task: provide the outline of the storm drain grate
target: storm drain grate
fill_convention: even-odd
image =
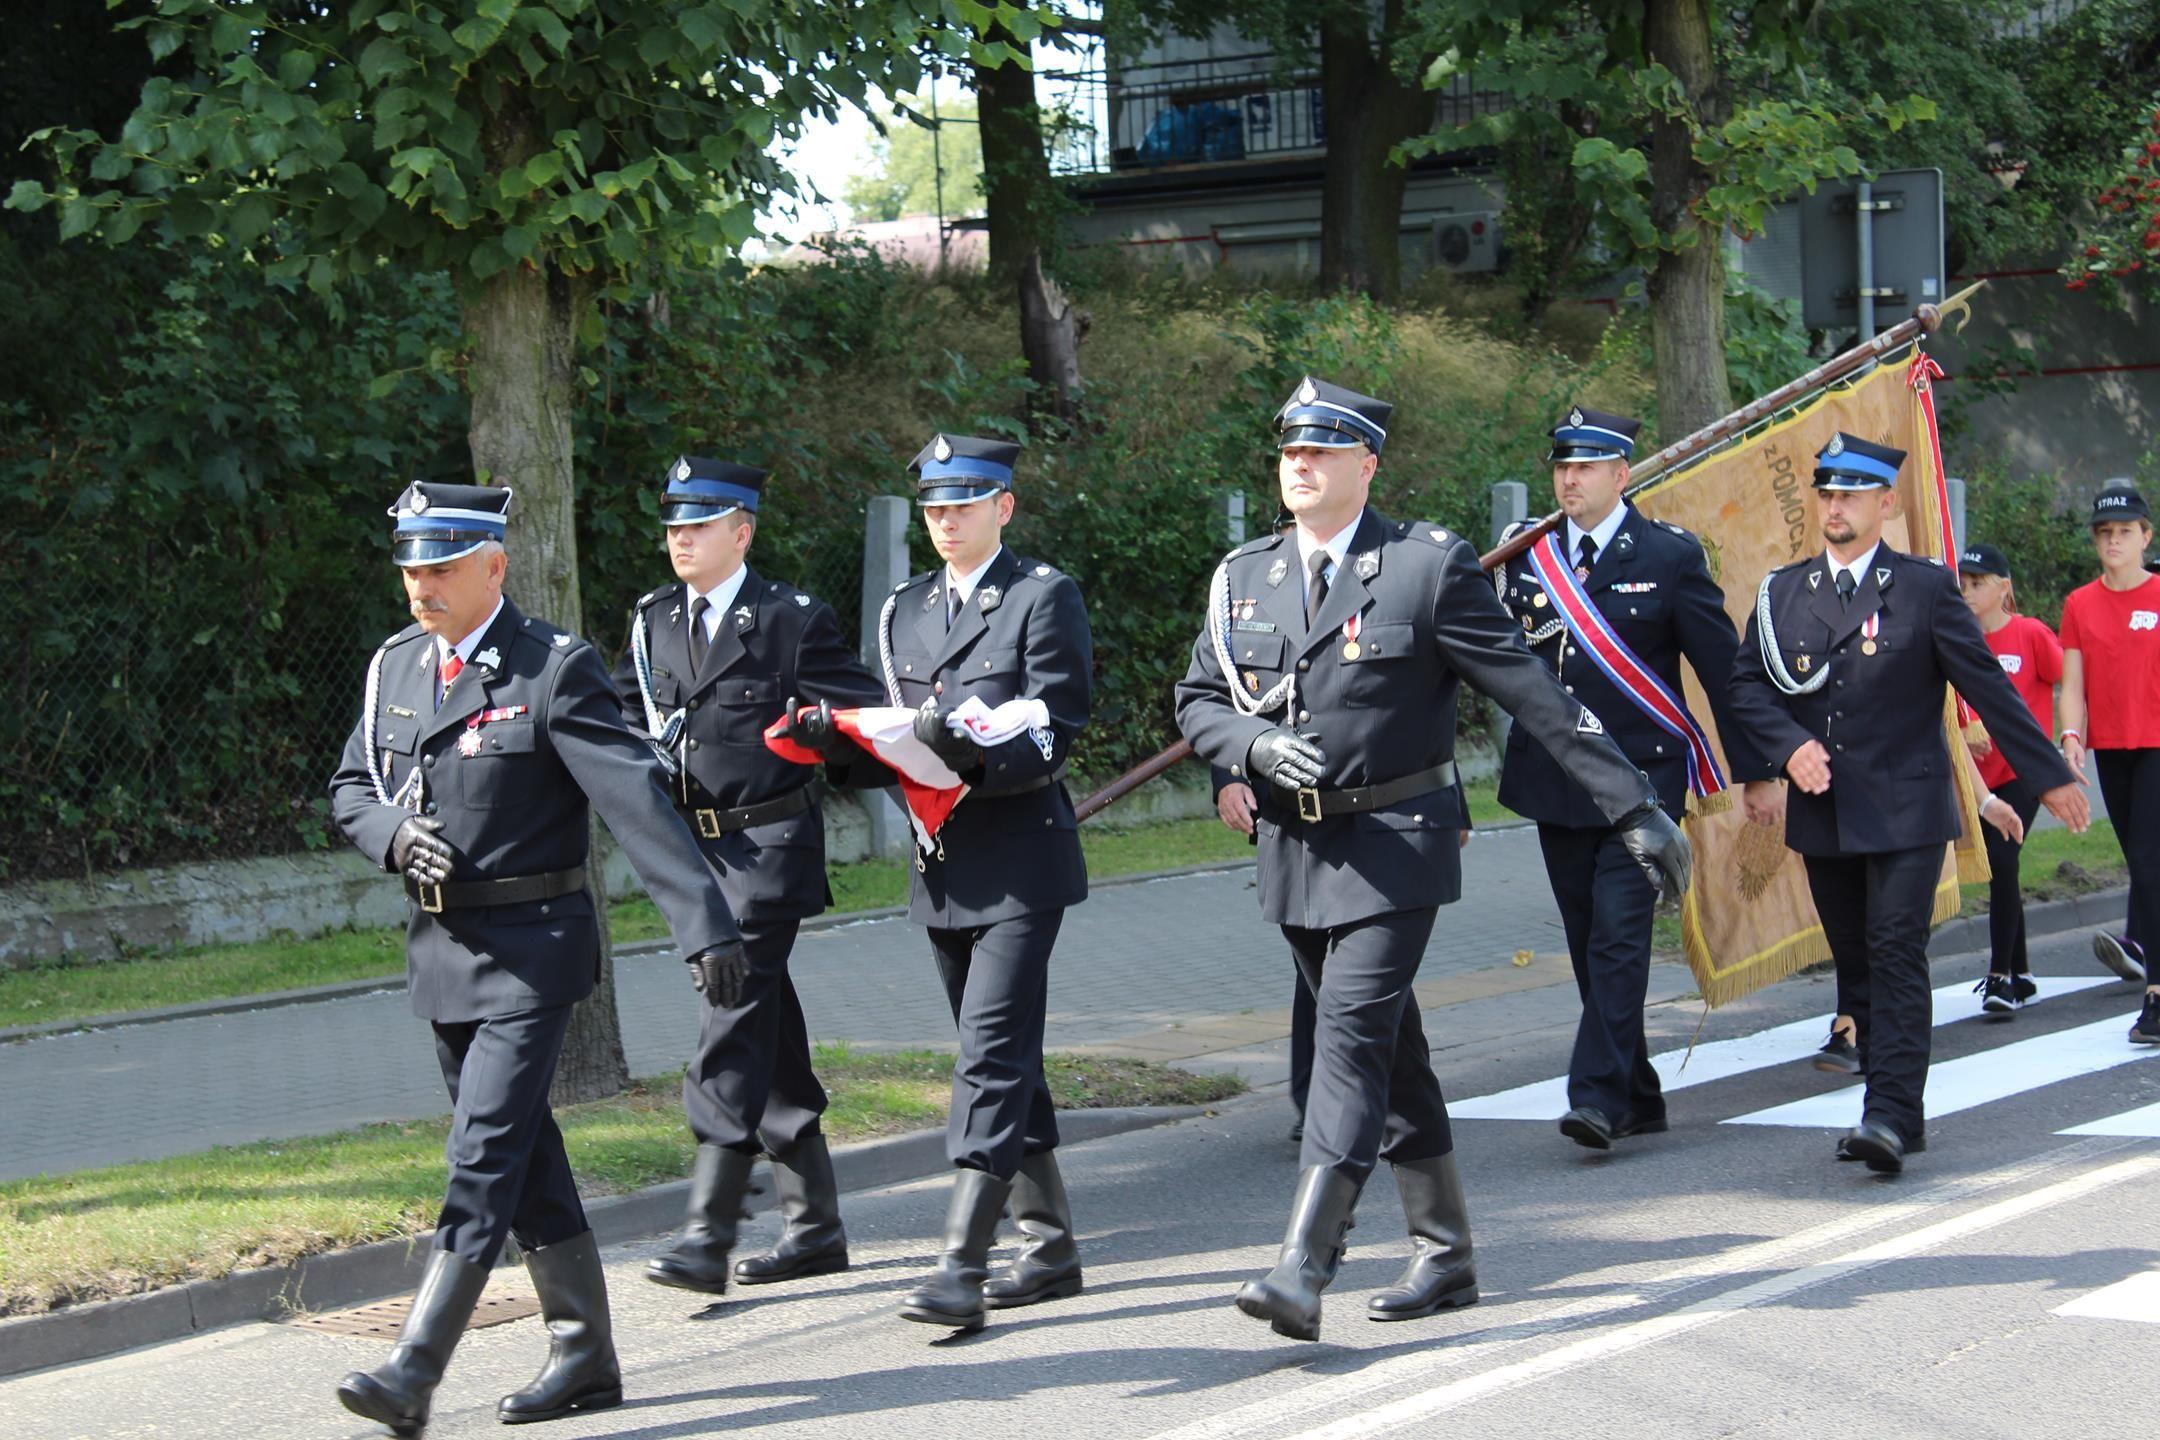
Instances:
[[[415,1296],[409,1295],[340,1311],[302,1317],[292,1322],[296,1326],[334,1334],[360,1336],[394,1343],[409,1315]],[[541,1305],[535,1295],[522,1293],[483,1293],[467,1328],[476,1329],[502,1324],[539,1313]]]

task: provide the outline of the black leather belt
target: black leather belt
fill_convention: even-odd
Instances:
[[[969,792],[970,798],[988,799],[1005,798],[1026,794],[1047,788],[1062,781],[1066,774],[1066,766],[1060,765],[1053,773],[1003,787],[974,787]]]
[[[553,899],[585,889],[588,871],[582,866],[530,876],[424,885],[408,877],[404,881],[405,892],[427,913],[438,914],[446,910],[509,905]]]
[[[1309,786],[1295,791],[1297,818],[1309,823],[1334,815],[1377,811],[1420,795],[1456,786],[1458,777],[1456,763],[1449,759],[1422,771],[1370,786],[1326,791]]]
[[[791,817],[806,812],[826,793],[822,781],[814,781],[775,799],[747,806],[731,808],[691,808],[683,811],[701,839],[716,839],[725,834]]]

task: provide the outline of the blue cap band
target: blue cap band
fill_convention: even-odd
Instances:
[[[924,463],[919,470],[920,478],[925,481],[957,476],[993,481],[1002,486],[1011,482],[1013,472],[1011,468],[986,459],[956,455],[946,460],[932,460]]]
[[[1879,481],[1885,484],[1894,484],[1898,468],[1848,448],[1838,456],[1818,460],[1815,476],[1842,476]]]

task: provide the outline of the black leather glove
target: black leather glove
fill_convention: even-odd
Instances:
[[[749,976],[749,967],[744,946],[739,941],[710,947],[689,958],[687,962],[694,988],[704,996],[707,1004],[720,1008],[734,1008],[742,1003]]]
[[[931,706],[916,710],[913,722],[913,736],[929,748],[955,770],[964,771],[981,763],[982,751],[968,736],[952,731],[946,723],[948,713]]]
[[[830,702],[821,700],[813,711],[801,714],[798,697],[787,698],[783,725],[778,736],[824,754],[831,748],[838,735]]]
[[[411,816],[402,822],[392,837],[391,858],[394,867],[418,884],[433,885],[446,881],[453,872],[455,852],[450,843],[440,837],[441,822],[431,817]]]
[[[1259,735],[1249,748],[1246,759],[1248,774],[1255,779],[1265,779],[1287,791],[1317,786],[1324,775],[1326,759],[1323,751],[1310,740],[1286,728],[1278,727]]]
[[[1646,801],[1617,822],[1621,841],[1665,901],[1678,901],[1691,883],[1692,849],[1681,829],[1655,801]]]

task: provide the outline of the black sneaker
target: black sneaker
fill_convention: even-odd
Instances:
[[[2030,975],[2021,973],[2012,977],[2012,985],[2016,1002],[2021,1005],[2037,997],[2037,985]]]
[[[2122,978],[2137,983],[2146,983],[2148,979],[2142,946],[2126,937],[2101,932],[2093,937],[2093,951],[2097,959]]]
[[[1981,1009],[1986,1016],[1998,1019],[2009,1019],[2023,1001],[2010,977],[1990,973],[1974,986],[1974,991],[1983,995]]]
[[[1859,1074],[1862,1069],[1856,1043],[1834,1028],[1829,1038],[1816,1054],[1813,1060],[1814,1068],[1830,1073]]]
[[[2140,1017],[2129,1032],[2129,1039],[2132,1044],[2160,1045],[2160,994],[2149,991],[2145,995]]]

